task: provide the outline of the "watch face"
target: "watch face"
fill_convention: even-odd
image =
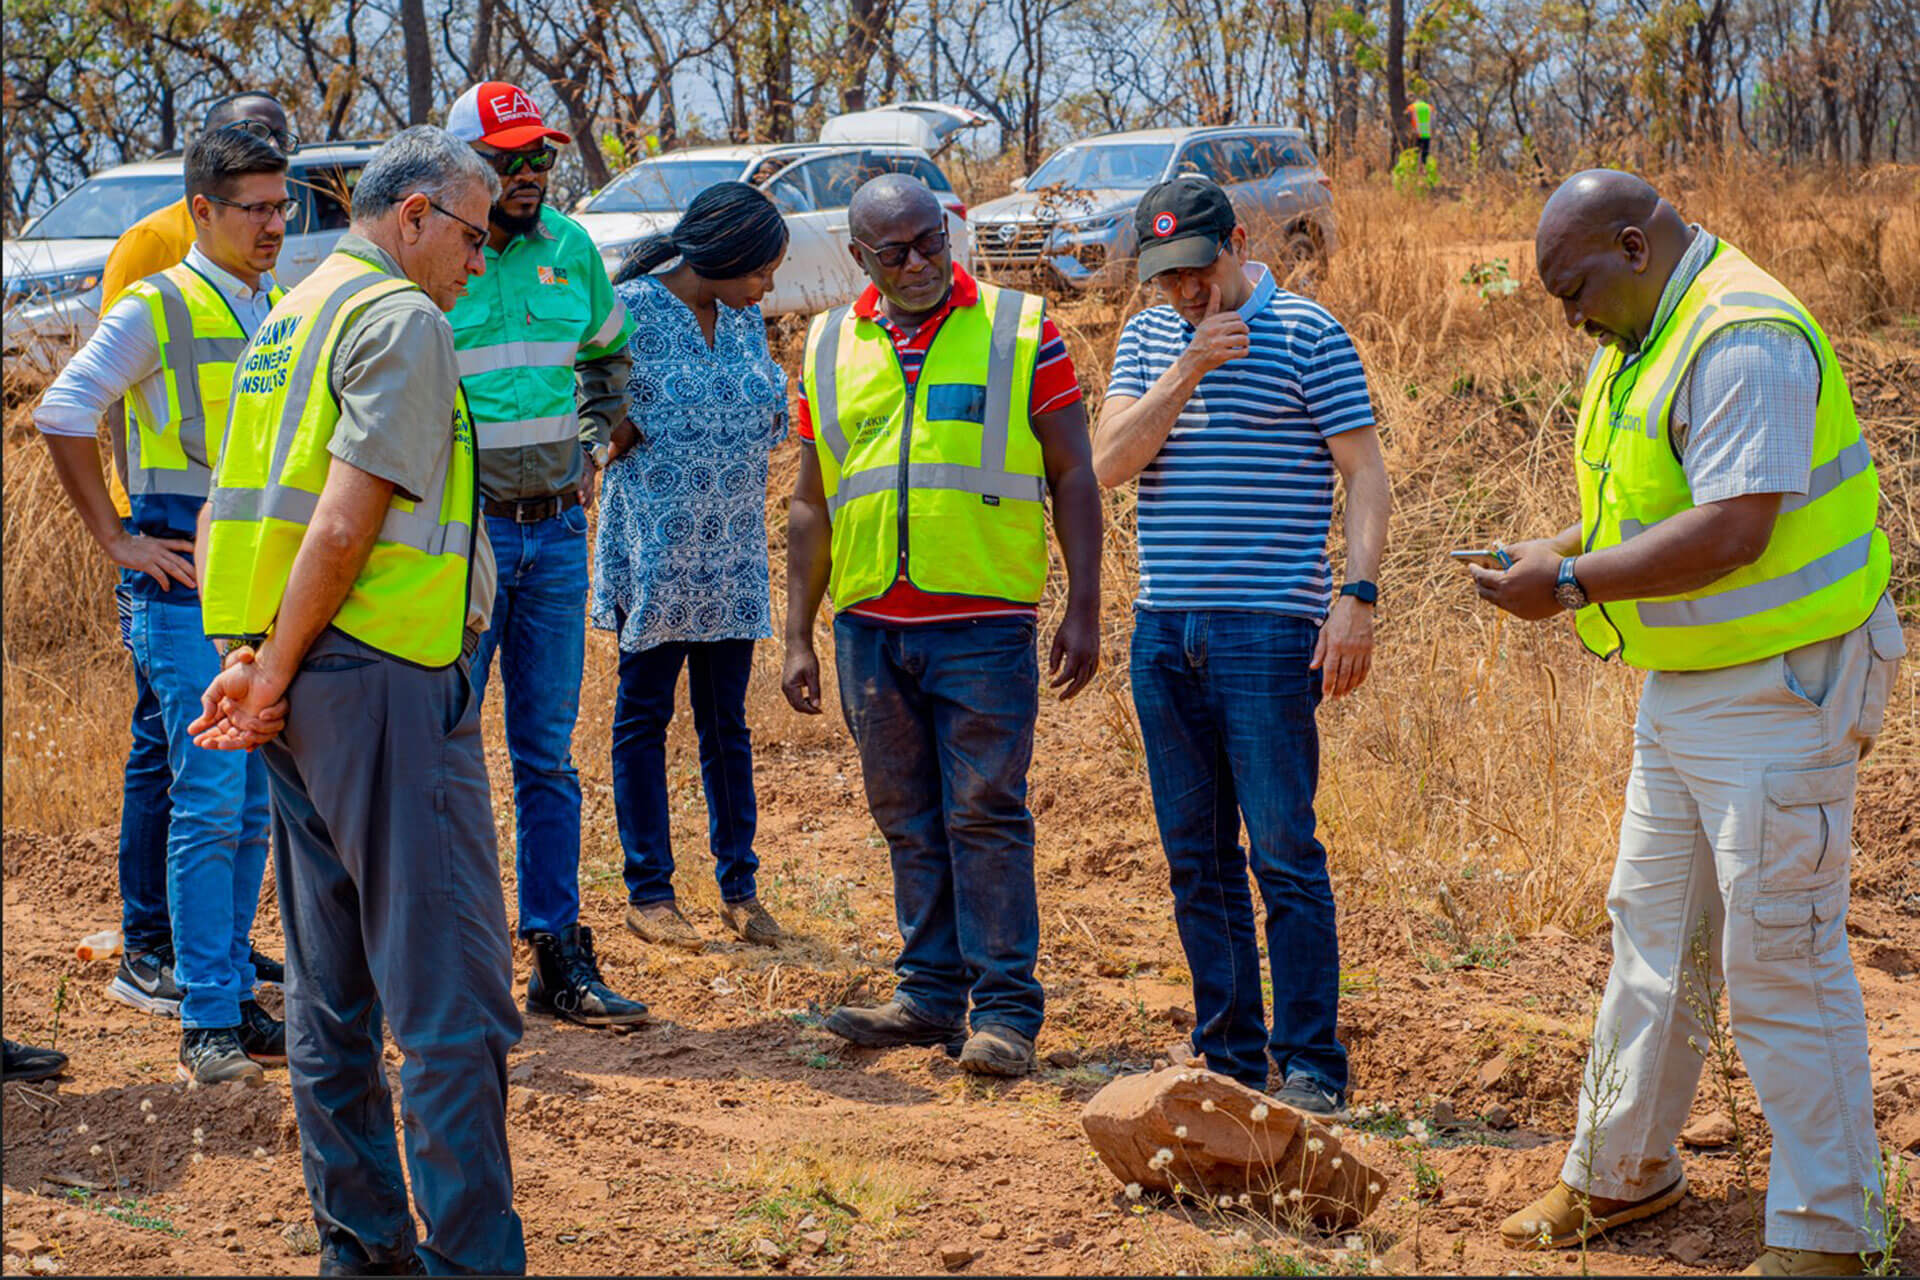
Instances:
[[[1565,609],[1578,610],[1587,604],[1585,593],[1577,583],[1561,582],[1555,588],[1555,598]]]

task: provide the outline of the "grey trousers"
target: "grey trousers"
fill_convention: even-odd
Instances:
[[[324,1246],[350,1260],[397,1261],[416,1251],[430,1274],[521,1274],[526,1267],[522,1225],[514,1210],[505,1118],[507,1052],[523,1031],[511,988],[511,959],[476,696],[463,664],[432,671],[396,660],[331,629],[315,643],[291,687],[286,730],[263,750],[270,773],[277,880],[287,951],[286,1008],[290,1075],[305,1178]],[[418,1242],[402,1177],[382,1056],[382,1016],[405,1058],[400,1072],[407,1161],[424,1236]]]

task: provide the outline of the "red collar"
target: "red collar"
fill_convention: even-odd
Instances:
[[[923,322],[922,326],[942,320],[954,307],[971,307],[979,304],[979,289],[976,281],[957,261],[952,266],[953,280],[951,290],[945,303]],[[869,284],[853,305],[853,313],[857,318],[877,321],[880,317],[880,296],[877,288]]]

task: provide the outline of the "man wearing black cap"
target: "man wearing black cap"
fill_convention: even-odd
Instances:
[[[1111,488],[1137,475],[1141,585],[1131,650],[1131,677],[1162,840],[1170,865],[1177,925],[1194,979],[1197,1029],[1179,1055],[1204,1054],[1210,1068],[1264,1090],[1271,1058],[1283,1102],[1317,1114],[1338,1114],[1347,1089],[1347,1061],[1335,1032],[1339,972],[1333,898],[1312,807],[1318,772],[1317,705],[1358,688],[1370,669],[1375,574],[1383,551],[1391,496],[1361,364],[1345,330],[1323,307],[1280,289],[1265,265],[1247,259],[1247,239],[1223,190],[1204,177],[1183,176],[1152,188],[1138,205],[1139,279],[1157,285],[1165,303],[1131,317],[1120,340],[1094,445],[1095,472]],[[1336,595],[1325,551],[1336,470],[1346,488],[1347,581]],[[1274,1001],[1271,1034],[1266,1030],[1248,863],[1264,898]]]

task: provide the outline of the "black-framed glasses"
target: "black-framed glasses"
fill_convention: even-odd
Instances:
[[[1629,357],[1627,362],[1609,376],[1602,393],[1607,405],[1607,423],[1604,435],[1598,430],[1591,431],[1578,442],[1580,461],[1591,470],[1603,472],[1611,471],[1610,456],[1614,440],[1625,421],[1625,404],[1631,397],[1644,361],[1636,357]],[[1594,437],[1599,437],[1600,448],[1597,456],[1593,456]]]
[[[428,202],[433,210],[459,223],[479,236],[482,242],[486,241],[490,235],[488,229],[467,220],[452,212],[430,198]]]
[[[212,193],[206,193],[209,200],[216,204],[243,212],[253,225],[266,225],[277,211],[286,221],[291,222],[299,207],[299,201],[292,196],[280,201],[266,201],[250,203],[237,202]]]
[[[289,154],[298,149],[301,141],[296,131],[289,125],[284,128],[276,128],[259,119],[243,118],[229,122],[219,127],[249,134],[274,146],[284,154]]]
[[[480,153],[499,176],[514,176],[524,171],[543,173],[549,171],[557,161],[558,151],[550,144],[543,141],[537,149],[514,151],[492,151]]]
[[[943,227],[926,233],[912,241],[873,245],[851,236],[852,242],[872,254],[881,266],[890,269],[897,269],[905,264],[911,252],[918,252],[922,258],[930,261],[947,249],[950,237]]]

